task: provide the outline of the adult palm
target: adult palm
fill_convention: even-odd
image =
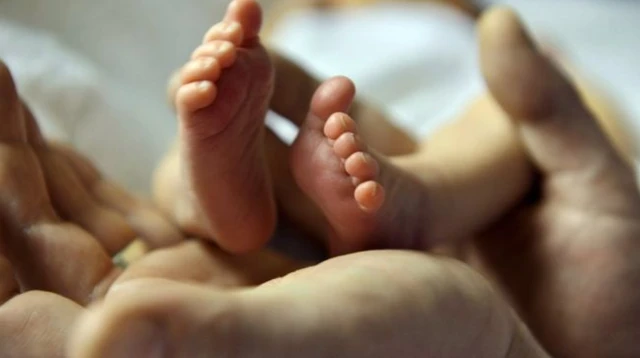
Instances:
[[[517,121],[524,147],[540,174],[536,192],[480,236],[477,242],[475,256],[509,295],[532,330],[554,357],[638,357],[640,353],[637,337],[640,326],[640,200],[633,171],[610,144],[595,120],[572,87],[552,63],[539,53],[514,14],[506,9],[490,12],[481,25],[483,69],[491,91],[504,110]]]

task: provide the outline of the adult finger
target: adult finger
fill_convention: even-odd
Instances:
[[[100,205],[91,195],[76,174],[71,166],[59,155],[48,146],[41,133],[37,122],[26,104],[23,104],[24,124],[26,129],[29,144],[38,158],[46,179],[48,190],[55,208],[62,217],[75,223],[84,228],[99,239],[107,250],[113,254],[124,248],[134,239],[135,235],[124,219],[114,211]]]
[[[11,263],[15,276],[25,290],[38,289],[59,293],[76,301],[86,303],[102,290],[101,285],[108,281],[111,276],[117,274],[109,257],[97,241],[91,235],[74,225],[61,221],[52,206],[47,187],[44,174],[34,150],[27,142],[25,128],[25,119],[17,92],[8,69],[0,61],[0,111],[0,133],[4,134],[0,139],[0,218],[1,224],[0,237],[2,252]]]
[[[39,291],[29,291],[13,298],[0,307],[0,356],[12,358],[33,357],[64,357],[66,343],[73,325],[83,310],[81,306],[63,297],[52,293]]]
[[[482,278],[457,262],[429,258],[423,254],[397,251],[363,253],[337,258],[254,289],[235,291],[218,291],[196,285],[154,280],[138,280],[122,286],[100,306],[84,317],[76,328],[70,347],[71,357],[181,356],[288,357],[425,357],[514,357],[518,356],[545,357],[544,353],[505,305]]]
[[[501,106],[519,125],[526,148],[534,161],[541,170],[548,173],[592,169],[594,165],[607,166],[621,162],[597,122],[586,107],[572,83],[562,74],[546,56],[541,53],[515,13],[507,8],[498,7],[488,11],[480,20],[479,31],[482,69],[490,90],[496,100]]]
[[[162,247],[174,245],[183,240],[183,236],[177,227],[166,218],[152,205],[136,197],[117,184],[105,178],[91,162],[90,160],[68,146],[58,143],[52,143],[50,146],[54,152],[65,158],[70,166],[87,189],[100,204],[120,214],[125,219],[136,234],[141,237],[143,241],[152,247]]]
[[[216,287],[246,287],[255,286],[310,265],[309,263],[293,260],[274,252],[266,250],[240,255],[232,255],[221,250],[208,242],[197,240],[190,240],[168,248],[155,250],[133,264],[115,281],[113,287],[117,290],[118,285],[134,280],[145,278],[155,278],[168,279],[180,282],[198,283]]]

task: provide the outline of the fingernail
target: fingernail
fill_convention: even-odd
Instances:
[[[167,357],[166,343],[158,325],[145,321],[133,321],[125,324],[120,328],[119,339],[114,340],[112,345],[105,357],[121,358],[129,357],[152,358],[160,358]]]

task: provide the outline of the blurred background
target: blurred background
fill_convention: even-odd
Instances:
[[[148,193],[150,176],[155,165],[175,136],[175,120],[165,98],[165,87],[169,75],[186,61],[208,27],[220,19],[228,2],[220,0],[0,0],[0,55],[13,71],[22,94],[33,108],[49,136],[70,142],[92,158],[108,174],[137,192]],[[455,116],[471,98],[484,89],[478,74],[473,20],[453,7],[430,1],[347,1],[368,4],[330,11],[309,10],[304,1],[261,0],[269,16],[267,40],[274,47],[322,78],[340,74],[354,78],[361,95],[385,106],[401,126],[419,135],[426,135],[443,122]],[[607,0],[500,0],[518,10],[540,41],[556,49],[617,103],[626,132],[640,134],[640,2]]]

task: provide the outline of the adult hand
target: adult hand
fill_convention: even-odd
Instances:
[[[105,179],[89,160],[70,147],[60,143],[47,143],[41,134],[36,121],[28,107],[18,100],[8,69],[0,62],[0,86],[5,102],[1,109],[0,116],[7,117],[4,124],[9,131],[4,134],[2,143],[6,148],[9,143],[11,149],[20,149],[35,158],[45,184],[43,188],[48,194],[57,214],[63,219],[74,222],[100,240],[107,250],[112,253],[121,250],[135,238],[139,238],[152,247],[159,247],[172,245],[181,241],[183,237],[179,230],[160,214],[158,210],[145,201],[130,194],[115,183]],[[7,156],[11,157],[11,153],[7,151]]]
[[[133,280],[114,287],[104,302],[84,316],[72,337],[69,354],[73,357],[197,357],[201,356],[266,357],[467,357],[547,357],[499,296],[482,277],[459,262],[442,258],[433,258],[421,253],[397,251],[376,251],[338,257],[269,282],[256,288],[231,291],[222,291],[201,285],[149,279]]]
[[[113,265],[111,256],[127,245],[137,234],[153,245],[165,245],[181,241],[181,234],[151,208],[102,178],[90,163],[68,148],[47,145],[41,137],[36,122],[19,98],[8,69],[0,62],[0,196],[0,355],[4,357],[64,357],[64,346],[71,326],[85,305],[104,295],[114,280],[121,282],[137,277],[168,277],[227,285],[257,284],[292,269],[283,269],[278,258],[267,253],[252,257],[230,258],[192,242],[150,254],[120,277],[120,270]],[[269,267],[279,270],[271,275],[267,268],[246,264],[246,260],[271,263]],[[199,262],[197,269],[187,266],[184,262]],[[242,265],[243,271],[233,271]],[[173,260],[167,260],[168,251]]]
[[[0,274],[2,293],[0,312],[0,345],[4,356],[34,356],[60,353],[70,325],[81,310],[80,304],[89,302],[94,294],[99,295],[103,288],[119,272],[113,265],[107,252],[90,233],[73,224],[62,220],[55,209],[47,188],[47,179],[32,143],[44,147],[42,140],[32,126],[26,127],[29,116],[18,97],[9,72],[5,65],[0,65],[0,113],[1,121],[0,154],[0,215],[2,226],[0,245],[2,254]],[[124,246],[123,237],[115,234],[112,242],[109,236],[103,236],[104,246],[116,250]],[[55,177],[51,184],[54,190],[68,188]],[[37,292],[31,289],[38,289],[54,292],[60,295]],[[95,210],[84,215],[96,214]]]
[[[481,48],[484,73],[492,93],[503,109],[517,122],[525,150],[539,171],[538,192],[481,235],[477,243],[478,259],[510,296],[533,331],[554,357],[640,357],[640,346],[637,341],[640,321],[640,200],[633,171],[614,149],[571,85],[562,75],[535,47],[515,15],[508,10],[498,9],[487,14],[480,23]]]

